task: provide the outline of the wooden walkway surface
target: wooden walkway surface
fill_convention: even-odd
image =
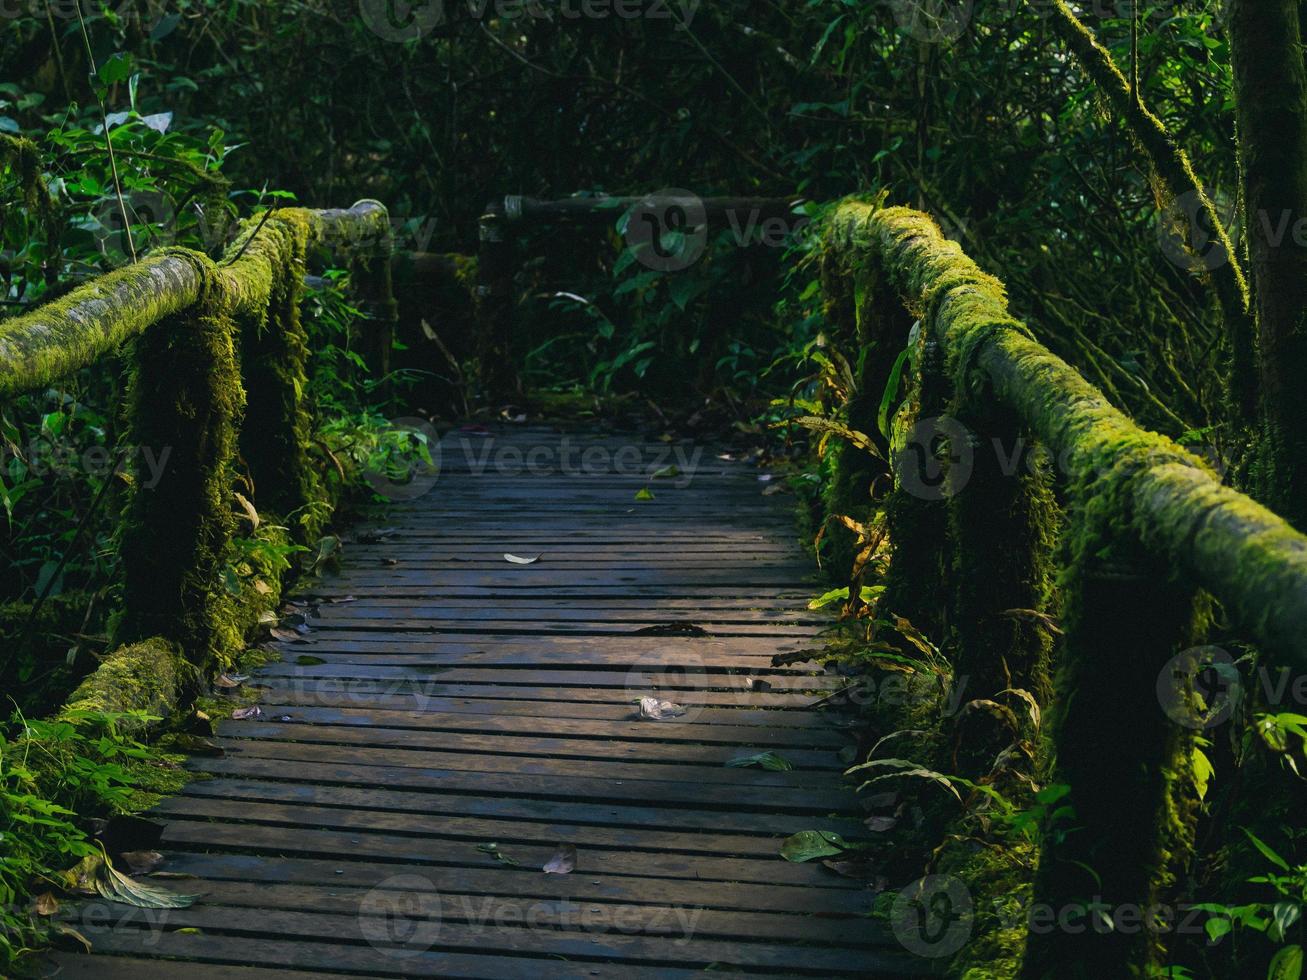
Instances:
[[[853,794],[839,783],[846,719],[810,705],[840,682],[806,664],[775,669],[773,655],[804,648],[825,623],[805,605],[817,587],[793,526],[790,496],[764,494],[757,468],[704,451],[693,474],[657,441],[516,427],[453,432],[444,442],[440,480],[426,496],[394,505],[382,526],[358,527],[349,535],[340,572],[315,586],[308,642],[280,644],[284,659],[257,672],[263,714],[254,721],[223,721],[218,739],[226,755],[193,758],[192,768],[209,775],[158,807],[167,871],[197,877],[160,883],[202,896],[191,908],[165,911],[112,906],[114,917],[88,930],[96,955],[56,957],[62,976],[258,980],[355,975],[511,978],[674,977],[727,972],[766,976],[864,977],[923,974],[870,911],[872,891],[815,863],[794,865],[777,856],[786,835],[815,828],[864,837]],[[793,772],[727,767],[728,761],[769,750],[792,762]],[[678,703],[687,713],[668,722],[638,718],[642,695]],[[563,844],[576,847],[575,870],[563,875],[542,871]],[[680,476],[650,480],[650,472],[675,463]],[[541,558],[532,564],[511,564],[504,554]]]

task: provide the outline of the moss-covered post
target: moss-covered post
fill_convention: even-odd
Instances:
[[[295,227],[274,220],[261,232],[273,257],[271,290],[267,306],[238,316],[241,369],[245,383],[249,424],[240,427],[239,454],[248,467],[258,507],[289,522],[298,541],[305,544],[308,515],[305,508],[319,496],[315,468],[310,464],[308,450],[311,423],[302,398],[308,355],[307,337],[298,313],[306,258],[304,236],[295,232]]]
[[[910,426],[901,446],[896,446],[892,459],[894,486],[885,505],[892,555],[882,606],[889,614],[900,616],[938,642],[948,627],[945,566],[948,546],[947,502],[959,486],[957,467],[969,458],[972,449],[962,441],[965,434],[943,410],[949,396],[942,355],[923,319],[918,329],[915,378],[904,373],[903,384],[916,408],[906,421]]]
[[[399,316],[394,292],[391,259],[393,248],[393,235],[388,225],[381,233],[363,232],[366,240],[353,242],[356,286],[364,308],[368,315],[365,337],[365,355],[377,379],[388,377],[391,370],[391,352]]]
[[[230,471],[236,447],[236,427],[246,402],[234,342],[234,324],[221,290],[214,287],[217,270],[200,255],[190,255],[204,277],[200,297],[192,309],[167,316],[136,340],[128,402],[128,443],[136,448],[133,486],[122,531],[121,550],[124,572],[124,610],[115,630],[116,644],[131,643],[157,636],[178,644],[193,664],[204,667],[239,647],[242,638],[236,635],[224,576],[233,522],[230,494]]]
[[[1071,789],[1057,805],[1073,811],[1045,826],[1022,976],[1031,980],[1150,976],[1149,967],[1161,962],[1161,939],[1174,924],[1159,907],[1191,853],[1196,802],[1192,779],[1192,732],[1172,724],[1158,698],[1159,676],[1172,656],[1193,644],[1196,618],[1193,589],[1169,581],[1169,573],[1118,541],[1085,527],[1082,514],[1076,519],[1073,563],[1067,577],[1066,646],[1058,676],[1054,719],[1055,762],[1052,782]]]
[[[513,295],[514,251],[506,213],[502,205],[493,202],[481,217],[479,227],[478,282],[477,290],[478,352],[480,379],[486,394],[492,399],[509,399],[517,393],[518,385],[513,357],[513,332],[514,299]]]
[[[987,386],[959,392],[952,412],[971,439],[972,448],[967,479],[950,500],[949,520],[952,540],[951,571],[955,683],[962,685],[967,699],[992,697],[1010,687],[1027,691],[1044,705],[1050,696],[1048,665],[1053,640],[1048,626],[1030,613],[1044,612],[1049,599],[1053,540],[1056,517],[1045,460],[1015,413],[997,402]]]

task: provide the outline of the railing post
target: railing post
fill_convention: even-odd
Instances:
[[[1028,692],[1041,705],[1048,703],[1051,687],[1048,670],[1053,643],[1052,625],[1042,619],[1052,592],[1052,555],[1057,519],[1047,472],[1038,449],[1014,412],[997,403],[989,390],[959,392],[953,407],[954,416],[971,440],[966,481],[960,480],[950,504],[952,611],[955,683],[966,699],[993,699],[1001,690],[1018,689]],[[969,726],[958,753],[987,766],[1011,738],[998,745]]]
[[[308,454],[312,425],[302,392],[307,380],[308,338],[299,316],[306,256],[306,242],[288,226],[273,220],[261,234],[276,239],[279,259],[274,271],[268,308],[239,316],[241,368],[247,391],[246,417],[253,423],[241,426],[239,437],[240,455],[249,468],[259,508],[289,522],[295,542],[307,545],[320,528],[323,516],[312,505],[322,498],[320,481]]]
[[[1072,808],[1069,814],[1045,825],[1022,975],[1030,980],[1144,976],[1148,965],[1160,963],[1161,937],[1176,924],[1164,921],[1158,904],[1192,851],[1196,802],[1192,781],[1192,733],[1171,723],[1158,698],[1158,676],[1173,655],[1192,644],[1197,620],[1194,590],[1171,582],[1166,569],[1158,568],[1111,536],[1088,531],[1081,517],[1073,528],[1075,547],[1067,582],[1067,639],[1054,702],[1055,766],[1052,783],[1069,786],[1069,793],[1054,805]]]
[[[214,282],[215,269],[198,254],[190,259],[201,266],[202,294],[192,309],[168,316],[136,339],[128,403],[129,444],[138,447],[131,494],[121,534],[121,553],[124,571],[123,613],[115,626],[115,646],[159,636],[178,644],[192,663],[202,667],[239,646],[241,637],[225,635],[236,629],[223,574],[233,525],[229,478],[236,447],[236,426],[246,403],[235,347],[233,321]]]
[[[477,345],[480,377],[483,388],[492,400],[510,399],[517,393],[518,381],[512,356],[514,307],[513,282],[515,252],[508,227],[509,221],[503,205],[492,203],[481,217],[479,227],[478,284],[476,292],[478,331]]]
[[[960,429],[942,412],[947,396],[942,355],[925,319],[919,322],[916,379],[903,375],[904,388],[915,384],[916,412],[904,443],[892,457],[894,487],[886,503],[886,514],[893,551],[882,607],[891,614],[906,618],[915,628],[938,640],[947,626],[945,593],[947,548],[947,501],[955,491],[958,462],[965,459],[966,448],[958,444]]]

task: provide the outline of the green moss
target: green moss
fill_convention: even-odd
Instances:
[[[153,638],[117,648],[79,685],[69,698],[58,717],[66,719],[85,712],[113,714],[142,712],[164,719],[188,697],[193,696],[199,684],[199,675],[176,645],[160,637]]]

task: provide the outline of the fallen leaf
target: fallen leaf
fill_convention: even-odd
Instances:
[[[642,697],[639,706],[639,717],[643,720],[663,721],[686,714],[686,708],[669,701],[661,701],[652,697]]]
[[[262,713],[261,708],[256,705],[248,707],[236,709],[232,711],[231,716],[232,720],[248,720],[260,717]]]
[[[341,604],[350,603],[358,601],[356,596],[351,595],[339,597],[333,597],[325,600],[330,604]]]
[[[162,853],[152,850],[146,851],[129,851],[121,853],[120,856],[125,863],[131,874],[143,874],[151,872],[158,868],[165,861]]]
[[[651,490],[646,486],[637,492],[634,499],[637,501],[650,501],[655,499],[655,497]]]
[[[814,859],[841,855],[852,847],[838,834],[827,831],[815,831],[811,830],[797,833],[786,839],[781,848],[780,853],[785,860],[796,863],[806,862]]]
[[[661,468],[651,474],[650,479],[668,479],[678,477],[681,472],[676,465],[670,465]]]
[[[254,579],[253,586],[256,592],[261,595],[269,595],[273,590],[266,582],[261,579]],[[260,621],[262,621],[262,617],[260,617]]]
[[[740,757],[725,762],[726,767],[737,768],[757,767],[770,771],[791,771],[795,768],[792,763],[780,756],[770,751],[753,755]]]
[[[305,644],[312,642],[306,639],[293,629],[274,628],[269,630],[270,635],[279,642]]]
[[[45,892],[35,897],[33,908],[37,915],[42,916],[51,916],[58,912],[60,906],[58,901],[52,893]]]
[[[237,680],[232,676],[224,672],[214,679],[213,686],[218,688],[229,689],[239,687],[241,682]]]
[[[73,939],[81,945],[88,954],[92,952],[92,945],[90,941],[76,929],[64,922],[55,920],[51,922],[50,926],[53,931],[59,935]]]
[[[512,554],[504,553],[504,559],[508,562],[519,565],[529,565],[539,561],[542,555],[536,555],[532,557],[523,557]]]
[[[320,665],[327,662],[322,658],[309,655],[301,655],[296,658],[295,663],[300,666],[307,666]]]
[[[555,853],[543,867],[544,874],[569,874],[575,869],[577,860],[577,848],[571,844],[559,844]]]
[[[788,492],[789,490],[788,486],[782,483],[772,483],[763,489],[762,496],[770,496]]]
[[[874,832],[884,832],[893,828],[897,822],[897,818],[890,816],[873,816],[864,820],[864,825],[870,830]]]
[[[749,679],[748,685],[750,690],[756,692],[766,692],[772,690],[772,684],[768,681],[764,679],[755,677]]]
[[[381,559],[381,563],[388,566],[397,566],[399,563],[398,559],[386,557]]]
[[[289,722],[293,720],[293,716],[289,714],[284,714],[275,717],[275,720],[279,722]]]
[[[121,873],[106,860],[101,864],[95,880],[96,889],[101,896],[110,901],[142,908],[183,908],[191,906],[198,896],[175,893],[147,882],[139,881]]]
[[[521,863],[515,859],[503,853],[499,848],[498,843],[486,843],[477,845],[476,849],[481,852],[489,854],[502,864],[508,865],[514,867],[520,867]]]

